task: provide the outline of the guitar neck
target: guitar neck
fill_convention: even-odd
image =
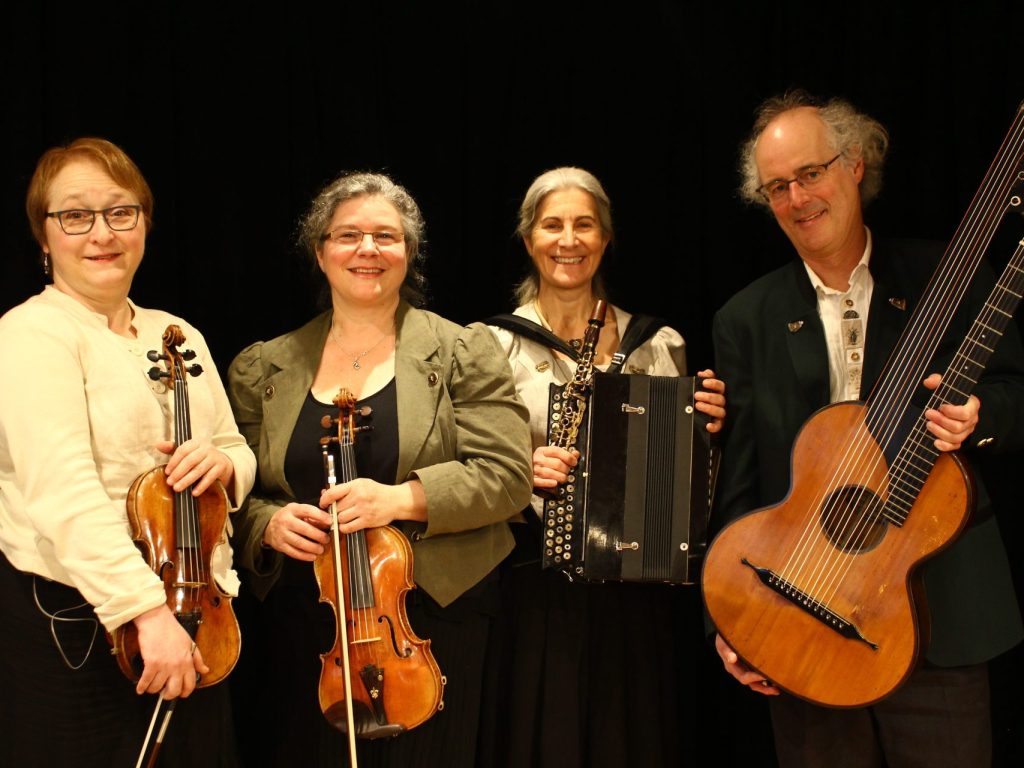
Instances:
[[[942,378],[942,382],[929,399],[925,409],[937,409],[943,404],[961,405],[966,403],[1009,324],[1024,295],[1024,240],[1023,238],[984,304]],[[892,523],[901,524],[909,512],[939,454],[927,429],[927,421],[923,414],[917,417],[909,438],[902,445],[890,469],[892,490],[883,513]]]

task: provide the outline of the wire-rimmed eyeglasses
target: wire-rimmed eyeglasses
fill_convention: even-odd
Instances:
[[[351,228],[339,228],[326,233],[321,236],[321,242],[330,240],[342,246],[349,247],[358,246],[366,236],[370,236],[375,244],[379,247],[386,247],[395,245],[403,240],[403,232],[387,230],[373,231],[363,231]]]
[[[775,179],[767,182],[756,190],[769,202],[774,203],[781,201],[788,195],[791,184],[795,182],[803,188],[811,188],[822,181],[830,166],[834,164],[843,155],[840,153],[825,163],[807,166],[799,170],[792,179]]]

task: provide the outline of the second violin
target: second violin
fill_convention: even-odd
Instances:
[[[355,766],[355,737],[371,739],[394,736],[423,723],[443,707],[444,678],[430,650],[430,641],[416,637],[405,613],[405,593],[414,587],[411,547],[404,535],[390,525],[344,534],[338,531],[337,509],[332,505],[331,542],[313,565],[323,601],[335,610],[337,633],[334,645],[322,658],[323,665],[319,688],[320,707],[333,726],[348,734],[351,760]],[[337,435],[321,439],[327,487],[357,478],[354,447],[355,435],[362,427],[355,426],[355,414],[368,415],[368,409],[356,409],[354,395],[343,388],[333,401],[340,411],[336,419],[324,416],[324,428],[337,426]],[[340,465],[338,471],[329,445],[336,443]]]

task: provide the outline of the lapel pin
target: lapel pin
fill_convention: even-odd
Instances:
[[[544,372],[548,370],[551,366],[549,362],[545,360],[540,362],[536,364],[536,372]]]
[[[798,332],[804,325],[804,321],[801,320],[797,321],[789,322],[787,326],[789,331],[792,333]]]
[[[906,310],[906,300],[903,298],[890,298],[889,303],[894,307],[900,310]]]

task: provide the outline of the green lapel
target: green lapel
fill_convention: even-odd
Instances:
[[[263,397],[263,428],[266,434],[262,442],[267,454],[259,457],[261,465],[267,473],[264,483],[271,487],[275,484],[285,489],[290,496],[295,497],[284,475],[285,454],[300,411],[317,371],[330,325],[330,312],[319,316],[292,334],[281,339],[282,343],[268,342],[262,352],[267,372]]]
[[[399,455],[396,482],[404,482],[415,467],[427,465],[443,460],[442,456],[421,456],[426,441],[434,427],[442,391],[447,384],[444,377],[444,365],[439,355],[440,343],[426,313],[415,309],[403,301],[396,314],[396,344],[395,367],[399,438]]]

